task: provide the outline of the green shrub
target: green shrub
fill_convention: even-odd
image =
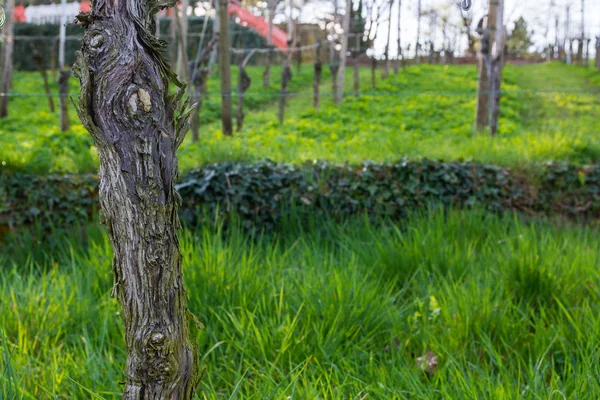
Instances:
[[[533,215],[555,216],[560,215],[585,221],[596,220],[600,215],[600,165],[580,167],[559,163],[552,163],[542,166],[538,176],[528,177],[506,168],[470,162],[454,163],[439,162],[425,159],[420,161],[402,160],[393,164],[366,163],[355,165],[334,165],[323,162],[307,163],[302,165],[280,164],[268,160],[250,164],[227,162],[209,165],[184,174],[177,187],[183,199],[180,211],[183,222],[189,225],[200,223],[206,225],[235,214],[247,230],[255,232],[272,230],[279,223],[292,215],[300,218],[309,217],[317,221],[322,217],[342,219],[358,214],[366,214],[373,218],[387,218],[396,220],[404,217],[408,211],[438,205],[445,207],[483,207],[494,212],[514,210]],[[0,176],[0,222],[14,226],[32,223],[39,220],[52,225],[67,225],[77,221],[83,221],[90,216],[97,201],[97,181],[93,175],[43,176],[17,174]]]

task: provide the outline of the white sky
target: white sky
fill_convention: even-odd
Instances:
[[[559,15],[559,37],[563,37],[565,25],[566,5],[570,6],[572,36],[579,37],[581,30],[581,0],[505,0],[505,23],[511,31],[515,20],[523,16],[528,23],[530,30],[534,30],[534,42],[537,47],[542,47],[546,44],[545,33],[549,20],[548,35],[553,44],[555,35],[555,15]],[[401,39],[404,47],[411,42],[411,54],[414,54],[417,28],[417,0],[402,0]],[[600,0],[585,0],[585,30],[588,37],[600,36]],[[422,11],[434,8],[442,11],[445,5],[454,19],[460,18],[459,12],[453,0],[422,0]],[[307,22],[319,15],[319,11],[328,6],[320,2],[304,5],[301,19]],[[385,20],[380,26],[375,46],[376,53],[380,55],[384,52],[387,35],[388,24]],[[391,55],[396,56],[397,24],[397,12],[398,0],[394,0],[394,8],[392,12],[392,29],[391,36],[392,46]],[[473,15],[475,23],[484,15],[488,0],[472,0],[473,5],[469,13]],[[429,17],[423,17],[421,21],[422,38],[429,33]],[[462,35],[460,41],[462,50],[466,49],[466,38]],[[443,36],[439,27],[436,35],[438,44]],[[594,51],[594,40],[590,44],[590,50]]]

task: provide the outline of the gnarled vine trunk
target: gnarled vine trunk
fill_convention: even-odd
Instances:
[[[85,30],[82,46],[74,70],[81,83],[81,94],[77,111],[81,120],[95,141],[100,156],[99,193],[102,216],[113,246],[114,293],[122,306],[127,354],[123,399],[192,399],[198,383],[197,351],[190,338],[189,320],[194,318],[187,308],[177,231],[180,226],[177,211],[180,198],[174,186],[177,175],[176,150],[181,143],[188,128],[189,111],[180,101],[185,89],[160,53],[162,45],[155,36],[155,13],[157,8],[174,4],[134,1],[118,1],[96,0],[89,14],[83,14],[78,17]],[[177,94],[169,94],[169,86],[172,81],[181,88]]]

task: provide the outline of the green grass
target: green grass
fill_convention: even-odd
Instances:
[[[7,170],[37,173],[52,173],[95,172],[98,168],[98,157],[92,139],[79,121],[73,106],[69,100],[69,118],[72,128],[67,132],[59,132],[59,98],[54,96],[55,113],[50,112],[47,98],[43,93],[42,79],[39,73],[29,72],[15,72],[12,93],[17,94],[9,100],[9,117],[0,121],[0,171]],[[265,68],[247,67],[248,73],[253,81],[247,92],[248,96],[245,101],[246,111],[268,105],[280,91],[281,81],[281,67],[273,66],[271,74],[271,82],[269,88],[264,88],[262,75]],[[201,123],[205,125],[220,118],[219,76],[215,74],[208,82],[207,87],[208,98],[202,103]],[[289,90],[294,93],[301,88],[311,85],[313,77],[311,70],[305,66],[289,85]],[[77,96],[79,89],[78,81],[74,77],[70,81],[70,94]],[[238,68],[234,65],[231,70],[236,93]],[[51,93],[58,94],[58,84],[50,82]],[[325,77],[330,75],[325,72]]]
[[[485,135],[473,136],[476,81],[476,68],[472,66],[412,66],[385,81],[379,79],[376,90],[370,87],[370,69],[363,69],[360,74],[363,94],[359,99],[352,96],[351,70],[346,79],[346,91],[349,95],[339,108],[332,105],[330,77],[323,76],[321,109],[317,114],[312,107],[312,67],[306,65],[291,83],[296,96],[290,99],[285,124],[281,127],[277,122],[276,94],[279,90],[280,69],[274,69],[271,89],[262,89],[262,67],[249,68],[254,82],[247,95],[246,124],[244,130],[232,138],[223,138],[217,119],[220,105],[218,82],[214,77],[209,83],[209,97],[204,104],[200,143],[192,144],[188,138],[179,152],[182,170],[194,168],[207,163],[229,160],[251,161],[268,158],[278,161],[294,162],[321,159],[337,162],[392,161],[407,156],[412,158],[427,157],[447,160],[470,159],[510,166],[527,167],[533,163],[561,160],[577,163],[596,162],[600,156],[600,71],[554,63],[506,67],[503,88],[507,92],[503,98],[498,137],[492,139]],[[5,169],[35,172],[94,172],[97,167],[97,156],[91,141],[72,112],[73,130],[62,135],[57,128],[58,114],[49,114],[44,97],[11,99],[13,114],[0,125],[0,147]],[[40,93],[40,80],[37,74],[17,74],[14,91],[22,93]]]
[[[208,229],[184,232],[181,240],[190,307],[206,327],[198,333],[202,368],[206,368],[199,399],[318,399],[506,399],[599,398],[600,304],[599,244],[596,230],[523,221],[511,216],[496,216],[475,210],[414,216],[399,225],[371,225],[357,220],[338,225],[313,220],[314,227],[300,232],[290,221],[281,235],[252,240],[235,228],[227,234]],[[118,398],[124,360],[123,329],[115,300],[109,297],[112,282],[110,245],[104,235],[90,226],[84,242],[79,234],[55,237],[52,249],[22,234],[6,243],[9,250],[0,253],[0,399]],[[416,366],[416,359],[429,351],[439,356],[437,372],[430,378]]]

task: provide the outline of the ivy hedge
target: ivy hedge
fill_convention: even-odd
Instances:
[[[334,165],[324,162],[309,163],[301,165],[279,164],[268,160],[251,164],[227,162],[209,165],[186,173],[177,185],[183,200],[180,211],[182,221],[186,224],[211,223],[215,220],[233,214],[251,231],[272,229],[291,211],[300,216],[308,214],[316,218],[323,217],[343,218],[357,214],[366,214],[378,218],[401,219],[408,211],[434,204],[457,207],[484,207],[493,212],[512,210],[538,216],[563,216],[585,222],[596,220],[600,217],[600,165],[577,166],[560,163],[545,164],[533,177],[520,174],[507,168],[470,162],[439,162],[425,159],[418,161],[402,160],[393,164],[364,163],[359,165]],[[15,227],[40,221],[45,224],[66,225],[90,219],[97,205],[97,178],[91,175],[45,176],[15,174],[0,176],[0,225]]]

